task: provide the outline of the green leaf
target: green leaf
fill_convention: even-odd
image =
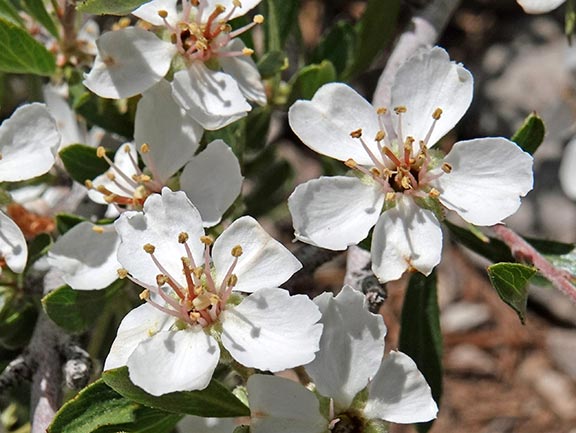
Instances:
[[[567,37],[570,44],[571,44],[571,40],[574,33],[576,29],[576,5],[574,0],[569,0],[566,2],[565,13],[565,33]]]
[[[88,329],[95,321],[103,310],[106,302],[115,297],[120,289],[124,286],[126,280],[117,280],[106,288],[101,290],[83,291],[73,289],[69,286],[65,285],[51,292],[42,299],[42,304],[48,316],[60,327],[72,333],[81,333]]]
[[[306,66],[299,70],[291,79],[291,92],[287,102],[289,106],[299,99],[311,99],[318,89],[325,84],[336,81],[337,77],[335,68],[330,61],[325,60],[318,64],[314,64]]]
[[[273,163],[269,162],[264,170],[258,173],[258,176],[254,179],[255,183],[254,188],[251,192],[245,199],[246,213],[256,218],[266,213],[285,201],[287,194],[286,190],[288,185],[291,185],[294,174],[294,172],[290,164],[284,160],[280,160]]]
[[[439,309],[437,299],[437,289],[436,274],[434,273],[427,277],[419,273],[415,273],[411,277],[407,289],[402,310],[399,349],[412,358],[426,379],[431,388],[434,400],[439,404],[442,392],[442,339],[439,318]],[[417,424],[419,433],[427,432],[432,427],[432,422]]]
[[[281,72],[288,68],[289,65],[287,56],[285,52],[279,51],[271,51],[264,54],[258,63],[258,69],[263,80],[264,79],[268,79]]]
[[[525,324],[527,298],[528,292],[526,287],[529,281],[537,272],[536,268],[516,263],[497,263],[488,267],[487,271],[493,286],[502,300],[516,311],[522,323]]]
[[[246,416],[250,414],[249,409],[244,404],[219,382],[212,380],[206,389],[199,391],[175,392],[156,397],[147,393],[130,382],[127,366],[103,372],[102,378],[107,384],[120,394],[129,399],[150,407],[165,410],[169,412],[182,413],[205,417],[231,417]]]
[[[312,63],[319,63],[323,60],[329,60],[334,66],[339,77],[343,75],[352,65],[354,61],[357,38],[357,34],[354,26],[345,21],[339,21],[323,37],[314,51],[311,60]]]
[[[96,148],[81,144],[73,144],[66,147],[58,153],[69,175],[78,182],[83,184],[87,179],[91,180],[104,173],[109,168],[109,164],[102,158],[98,157]],[[114,154],[110,152],[108,155],[113,160]]]
[[[48,429],[48,433],[110,433],[127,432],[150,433],[170,433],[182,415],[170,414],[160,410],[144,407],[137,403],[124,398],[99,379],[81,391],[64,405],[57,413],[52,423]]]
[[[488,237],[487,236],[488,242],[486,242],[474,234],[469,230],[444,220],[443,223],[449,230],[452,236],[463,245],[475,252],[494,262],[510,262],[514,260],[509,248],[500,240]]]
[[[13,5],[10,0],[0,0],[0,18],[10,21],[17,25],[24,26],[24,22],[18,13],[18,11]]]
[[[33,333],[38,313],[37,309],[31,300],[22,297],[14,294],[11,289],[4,287],[0,287],[0,346],[12,349],[23,347],[27,345]]]
[[[264,0],[261,5],[265,19],[263,25],[266,47],[266,52],[275,51],[281,51],[284,47],[286,41],[296,21],[298,12],[299,2],[287,0]]]
[[[86,0],[78,4],[77,8],[80,12],[95,14],[126,15],[141,5],[148,2],[150,0]]]
[[[59,40],[59,33],[55,23],[53,19],[47,11],[44,4],[44,0],[23,0],[23,4],[27,12],[39,23],[53,36]]]
[[[62,235],[78,224],[82,222],[86,221],[86,219],[77,215],[64,213],[60,213],[56,215],[56,225],[58,232]]]
[[[355,59],[349,75],[354,75],[367,69],[370,65],[376,56],[386,45],[391,39],[397,24],[401,0],[369,0],[365,11],[361,19],[358,24],[358,36]]]
[[[55,71],[56,66],[54,57],[42,44],[38,42],[23,29],[12,22],[0,17],[0,71],[15,73],[28,73],[38,75],[52,75]]]
[[[545,126],[543,120],[536,114],[532,112],[524,121],[520,128],[516,131],[511,140],[517,144],[525,151],[533,155],[543,141],[545,134]]]
[[[552,263],[556,267],[564,270],[570,273],[576,277],[576,251],[574,248],[572,251],[566,254],[556,255],[546,255],[546,259]]]
[[[52,244],[52,239],[50,235],[46,233],[41,233],[34,238],[29,244],[28,249],[28,259],[26,267],[28,268],[41,257],[47,253]]]

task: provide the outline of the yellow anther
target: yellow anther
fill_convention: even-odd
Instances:
[[[239,257],[243,254],[243,250],[241,246],[239,245],[237,245],[233,247],[231,251],[231,255],[234,257]]]
[[[194,307],[198,310],[203,310],[207,308],[211,305],[210,298],[211,297],[205,294],[202,294],[198,296],[192,301]]]
[[[104,201],[108,204],[110,204],[116,201],[118,197],[118,195],[114,194],[109,194],[104,196]],[[101,188],[98,189],[101,193],[100,189]]]
[[[197,267],[193,269],[192,272],[198,279],[201,279],[203,272],[203,268],[201,267]]]
[[[370,169],[370,173],[374,176],[376,177],[380,177],[382,174],[380,170],[378,168],[374,167]]]
[[[212,306],[216,305],[220,302],[220,298],[215,294],[211,294],[209,298],[210,299],[210,303]]]
[[[383,115],[387,114],[388,110],[386,107],[378,107],[376,111],[378,115]]]
[[[396,114],[406,113],[407,112],[407,108],[404,106],[397,106],[399,107],[395,107],[394,110]]]
[[[128,271],[124,268],[120,268],[118,269],[117,270],[117,274],[120,279],[123,279],[127,277],[128,275]]]
[[[346,160],[345,163],[346,166],[352,169],[356,168],[358,165],[356,161],[350,158],[351,159]]]
[[[264,21],[264,16],[259,14],[257,15],[255,15],[253,19],[253,22],[257,24],[262,24]]]
[[[157,274],[156,277],[156,282],[159,287],[164,285],[168,283],[168,278],[166,275],[162,274]]]
[[[446,173],[450,173],[452,170],[452,165],[446,162],[445,162],[441,165],[441,169]]]
[[[375,141],[377,141],[378,142],[383,140],[386,136],[385,132],[381,130],[379,131],[378,131],[375,137]]]
[[[183,265],[184,268],[190,269],[191,263],[190,259],[187,257],[181,257],[181,261]]]
[[[143,199],[147,197],[148,196],[148,192],[145,186],[141,185],[134,190],[133,196],[135,200],[142,199]]]
[[[391,191],[386,193],[385,198],[386,201],[391,201],[395,200],[395,196],[396,196],[395,192],[391,192]]]
[[[150,175],[142,174],[140,175],[133,175],[132,178],[134,180],[137,182],[142,183],[149,182],[151,179]]]
[[[150,147],[147,143],[143,143],[140,147],[140,152],[146,154],[144,153],[148,153],[150,151]]]
[[[98,158],[102,158],[106,155],[106,151],[104,147],[103,146],[99,146],[97,149],[97,153],[96,153]]]
[[[226,10],[226,8],[225,6],[221,4],[217,4],[215,7],[213,14],[218,15],[222,13]]]
[[[429,191],[428,195],[432,198],[435,199],[439,197],[440,195],[440,191],[435,188],[433,188]]]
[[[100,226],[93,226],[92,229],[95,233],[101,234],[104,233],[104,228]]]
[[[158,12],[157,12],[160,17],[164,19],[167,18],[168,14],[168,11],[164,10],[158,10]]]
[[[207,246],[211,246],[213,244],[214,240],[209,236],[202,236],[201,235],[200,240],[203,244]]]
[[[139,295],[139,298],[142,300],[148,300],[150,297],[150,293],[148,289],[144,289]]]
[[[349,133],[352,138],[361,138],[362,136],[362,129],[360,128]]]
[[[123,147],[123,151],[126,153],[130,153],[131,150],[130,145],[126,144]]]
[[[410,147],[411,148],[413,143],[416,141],[413,136],[407,136],[405,141],[405,145]]]
[[[106,176],[109,180],[114,181],[116,178],[115,174],[112,172],[108,172],[107,171]]]
[[[406,190],[411,189],[413,188],[409,177],[405,176],[403,176],[400,182],[402,187]]]
[[[443,111],[440,107],[436,108],[432,115],[432,116],[434,120],[439,120],[443,112]]]
[[[254,54],[254,50],[249,48],[243,48],[242,50],[242,54],[246,56],[250,56]]]
[[[238,282],[238,278],[235,274],[231,274],[228,278],[226,283],[228,287],[232,287],[236,286],[237,282]]]
[[[124,28],[128,27],[131,23],[131,20],[127,17],[121,17],[117,24],[120,28]]]
[[[149,243],[146,243],[143,247],[144,251],[149,254],[153,254],[155,251],[155,246]]]
[[[241,1],[239,0],[233,0],[233,6],[240,8],[242,7]]]
[[[201,317],[200,313],[196,312],[190,312],[189,315],[190,319],[194,321],[197,321]]]
[[[85,187],[88,189],[93,189],[93,185],[94,186],[92,181],[88,179],[86,179],[84,183]]]
[[[186,243],[188,241],[189,237],[188,233],[186,232],[180,232],[178,236],[178,242],[182,244]]]

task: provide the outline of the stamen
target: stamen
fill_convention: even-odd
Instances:
[[[437,107],[439,108],[436,108],[432,115],[433,121],[431,126],[424,140],[425,145],[428,146],[429,141],[434,130],[436,124],[439,119],[440,119],[443,112],[441,108]]]
[[[385,167],[383,164],[374,154],[362,137],[362,129],[360,128],[350,133],[350,136],[359,140],[362,146],[376,167],[378,167],[382,171]]]
[[[244,26],[239,28],[234,31],[229,33],[229,39],[233,39],[244,33],[248,31],[257,25],[261,25],[264,21],[264,17],[261,15],[255,15],[252,22]]]
[[[440,196],[440,192],[436,188],[432,188],[428,193],[431,198],[436,199]]]
[[[117,270],[117,274],[120,279],[123,279],[127,277],[128,275],[128,271],[124,268],[120,268],[118,269]]]
[[[124,173],[106,154],[105,148],[100,145],[97,149],[97,156],[105,160],[110,166],[110,167],[114,169],[118,175],[124,179],[127,183],[135,188],[139,185]]]
[[[443,171],[448,174],[449,172],[450,174],[453,168],[452,165],[446,162],[444,162],[441,166],[442,171]]]
[[[240,257],[243,253],[243,250],[241,246],[239,245],[237,245],[232,248],[231,253],[232,256],[238,258],[236,257]]]
[[[184,299],[185,297],[183,293],[183,289],[177,282],[177,281],[158,260],[154,255],[155,249],[154,245],[148,243],[143,246],[144,251],[149,254],[154,263],[163,275],[167,277],[166,283],[172,288],[179,298]]]
[[[168,16],[168,11],[164,10],[158,10],[157,12],[159,16],[163,19],[166,19]]]
[[[147,143],[143,143],[140,147],[140,152],[144,154],[148,153],[150,151],[150,147]]]
[[[407,108],[404,106],[399,106],[394,108],[395,113],[398,115],[398,127],[397,125],[398,139],[400,143],[404,142],[403,136],[402,123],[402,114],[407,112]]]

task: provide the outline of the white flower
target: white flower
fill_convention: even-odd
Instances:
[[[12,182],[24,180],[39,176],[50,170],[54,163],[56,154],[61,138],[54,121],[43,104],[35,103],[19,107],[0,127],[0,182]],[[20,229],[8,216],[0,211],[0,254],[10,269],[18,273],[23,271],[27,261],[27,247],[25,239]]]
[[[146,199],[151,193],[160,192],[163,186],[168,185],[172,178],[183,166],[184,169],[180,177],[180,189],[184,191],[201,213],[205,226],[209,227],[219,223],[224,213],[240,193],[243,178],[241,174],[238,160],[230,148],[221,140],[212,141],[200,154],[195,155],[203,130],[194,120],[184,114],[184,110],[177,105],[170,96],[170,87],[167,81],[163,80],[145,93],[137,107],[135,121],[135,144],[127,143],[118,150],[113,161],[107,158],[104,148],[99,148],[99,155],[110,163],[110,170],[86,184],[90,187],[89,197],[99,203],[116,205],[120,208],[140,209]],[[138,151],[146,167],[143,172],[138,165]]]
[[[411,423],[428,421],[436,417],[437,406],[432,398],[430,388],[412,360],[404,353],[393,351],[383,358],[386,329],[381,316],[369,313],[365,307],[363,296],[346,285],[337,297],[325,293],[314,300],[322,312],[323,333],[320,343],[320,350],[313,362],[304,367],[315,384],[317,393],[330,399],[330,404],[321,409],[317,396],[299,384],[279,377],[256,375],[250,377],[247,384],[251,413],[251,432],[256,433],[324,433],[328,431],[368,431],[366,427],[375,422],[383,420],[399,423]],[[357,398],[366,388],[368,396]]]
[[[490,226],[517,211],[522,196],[532,189],[532,157],[506,138],[487,138],[456,142],[448,155],[441,159],[438,151],[430,148],[456,124],[470,105],[473,85],[470,73],[461,66],[451,62],[443,49],[437,47],[421,52],[410,59],[399,69],[391,94],[396,113],[390,118],[384,108],[375,108],[348,86],[334,82],[321,87],[311,101],[298,101],[290,108],[289,119],[292,129],[307,146],[320,153],[343,161],[361,176],[355,177],[323,177],[298,186],[288,201],[298,240],[329,249],[342,250],[361,241],[375,225],[371,247],[373,272],[384,282],[397,279],[408,269],[414,269],[428,275],[441,258],[442,236],[440,223],[436,215],[442,206],[454,211],[471,224]],[[387,127],[385,123],[394,123],[394,128]]]
[[[576,200],[576,178],[573,173],[576,173],[576,139],[572,139],[568,144],[564,150],[559,171],[559,176],[561,187],[566,195],[573,200]]]
[[[214,243],[210,253],[211,239],[205,236],[200,215],[182,192],[172,192],[165,187],[160,195],[151,195],[145,202],[143,212],[126,212],[114,223],[121,240],[117,258],[125,269],[121,273],[146,289],[140,297],[148,302],[130,312],[121,323],[117,337],[106,360],[105,369],[127,365],[132,382],[155,396],[175,391],[202,389],[207,386],[220,357],[221,345],[237,361],[246,366],[264,370],[277,371],[311,362],[317,349],[322,326],[316,323],[320,317],[318,309],[306,296],[289,296],[287,292],[277,287],[301,267],[297,259],[279,243],[271,238],[252,217],[242,217],[231,224]],[[236,291],[253,293],[242,300]]]
[[[517,0],[518,4],[523,8],[526,13],[536,14],[549,12],[555,9],[566,1],[564,0]]]
[[[175,55],[184,66],[173,75],[172,92],[175,100],[197,121],[206,129],[218,129],[246,115],[251,108],[246,99],[262,104],[266,104],[266,94],[256,65],[250,57],[252,50],[246,48],[238,36],[263,20],[258,14],[252,23],[233,32],[227,22],[245,14],[262,0],[229,0],[225,1],[203,0],[198,1],[184,0],[180,11],[175,0],[153,0],[133,11],[134,15],[158,27],[162,27],[170,42],[163,41],[148,31],[134,27],[106,33],[97,40],[98,54],[91,72],[87,75],[84,84],[96,94],[109,98],[121,98],[133,96],[146,90],[166,76]]]

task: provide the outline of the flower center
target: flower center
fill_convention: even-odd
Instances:
[[[403,137],[402,124],[402,115],[407,111],[406,107],[401,106],[393,109],[397,117],[396,134],[396,140],[391,140],[386,127],[384,119],[388,112],[384,107],[377,110],[379,125],[379,129],[374,139],[378,151],[374,152],[364,139],[362,129],[358,129],[349,133],[352,138],[358,139],[373,163],[373,167],[369,168],[360,165],[352,159],[348,159],[345,163],[349,168],[356,170],[368,176],[380,184],[388,200],[393,200],[396,193],[410,194],[414,196],[423,198],[430,197],[435,198],[439,197],[439,191],[427,184],[440,175],[430,175],[429,171],[433,161],[428,148],[428,143],[438,120],[442,117],[442,108],[437,108],[432,114],[433,121],[425,137],[415,147],[416,139],[411,136]],[[445,162],[442,166],[443,172],[449,172],[452,168]]]
[[[361,433],[365,432],[365,422],[363,417],[351,410],[340,414],[338,414],[329,424],[329,429],[331,433]]]
[[[121,278],[127,278],[146,289],[140,294],[141,298],[156,308],[179,319],[184,326],[192,326],[199,325],[203,327],[209,326],[216,322],[220,313],[224,310],[227,302],[238,279],[233,272],[239,258],[242,254],[242,248],[238,245],[232,248],[231,254],[234,258],[221,284],[217,285],[213,277],[211,263],[210,247],[214,241],[209,237],[204,235],[201,240],[205,246],[204,253],[204,263],[200,264],[195,263],[188,241],[188,233],[183,232],[178,235],[178,243],[182,245],[185,255],[180,258],[184,280],[175,278],[158,259],[155,253],[156,247],[148,243],[143,246],[144,251],[148,253],[154,265],[160,272],[156,277],[156,286],[147,284],[129,275],[127,270],[121,269],[117,272]],[[165,301],[165,306],[157,303],[158,297]],[[151,294],[157,295],[156,300],[151,298]]]
[[[85,185],[87,188],[98,192],[102,194],[106,203],[116,206],[119,212],[124,210],[119,206],[135,209],[141,209],[146,199],[151,193],[160,192],[163,185],[159,182],[154,180],[147,174],[143,173],[132,153],[129,145],[124,145],[123,150],[127,155],[130,162],[130,171],[134,174],[129,174],[107,156],[105,149],[101,145],[97,150],[97,156],[103,159],[109,164],[110,168],[106,173],[106,177],[111,182],[108,186],[101,184],[96,184],[91,180],[86,180]],[[144,154],[149,152],[149,145],[143,144],[139,150]],[[114,191],[110,189],[113,186]]]
[[[251,23],[233,31],[228,23],[237,8],[242,7],[240,0],[233,0],[233,7],[228,12],[223,5],[217,4],[212,11],[207,10],[205,0],[183,0],[181,16],[176,24],[171,24],[168,20],[168,11],[159,9],[158,14],[164,22],[165,27],[169,30],[171,42],[176,45],[179,53],[189,61],[196,60],[207,61],[215,57],[227,57],[253,54],[253,50],[246,48],[240,51],[219,51],[233,39],[257,25],[263,23],[264,19],[262,15],[256,15]]]

